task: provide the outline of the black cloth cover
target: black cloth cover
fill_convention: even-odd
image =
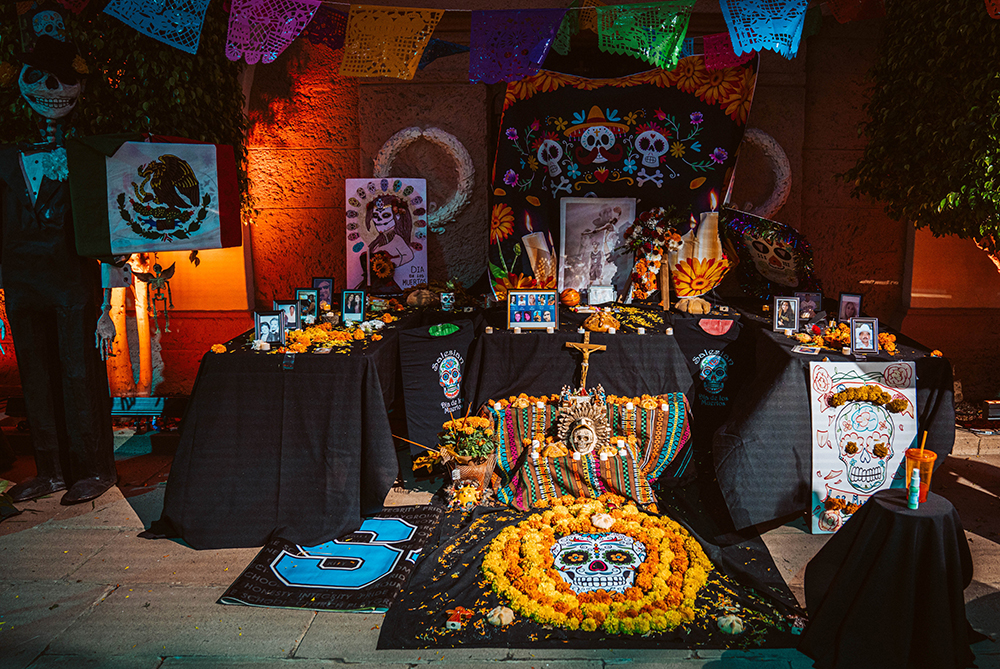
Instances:
[[[490,334],[482,334],[473,343],[466,372],[465,396],[472,404],[474,414],[487,400],[523,393],[536,396],[558,393],[562,386],[579,386],[582,353],[566,347],[567,342],[583,342],[583,335],[576,331],[586,316],[560,312],[561,328],[552,334],[541,331],[528,331],[515,335],[493,313],[490,322],[496,330]],[[607,345],[607,350],[591,353],[587,387],[602,385],[606,393],[620,396],[655,395],[671,392],[689,392],[691,378],[676,340],[673,336],[647,330],[648,334],[619,333],[614,335],[591,333],[590,343]]]
[[[907,509],[906,492],[898,488],[877,492],[827,543],[806,566],[805,589],[810,620],[798,649],[815,660],[819,669],[881,669],[886,667],[942,669],[971,666],[973,658],[962,590],[972,582],[973,566],[970,551],[958,513],[949,501],[931,492],[918,510]]]
[[[451,321],[460,328],[450,335],[434,336],[430,334],[430,325],[399,332],[399,354],[408,433],[409,439],[429,447],[435,447],[442,424],[452,416],[459,417],[466,415],[461,393],[469,347],[474,337],[474,326],[470,319]],[[410,444],[411,455],[423,454],[425,450]]]
[[[211,353],[204,356],[182,425],[180,439],[167,485],[162,518],[150,529],[154,535],[179,536],[195,548],[262,547],[273,534],[299,545],[317,545],[358,529],[362,516],[378,512],[399,471],[386,408],[394,396],[397,367],[397,329],[385,328],[382,341],[356,344],[351,354],[296,354],[291,369],[284,369],[286,356],[255,352]]]
[[[803,512],[810,505],[811,461],[811,418],[809,412],[809,362],[828,357],[832,362],[853,359],[826,349],[814,356],[793,353],[791,349],[797,342],[779,333],[771,332],[762,321],[743,314],[742,322],[756,331],[756,375],[744,387],[733,406],[729,419],[716,431],[713,441],[714,464],[720,487],[737,530]],[[929,357],[919,344],[897,334],[898,355],[869,355],[868,361],[916,360],[918,425],[928,432],[926,448],[938,454],[937,465],[952,451],[955,433],[952,373],[948,359]]]

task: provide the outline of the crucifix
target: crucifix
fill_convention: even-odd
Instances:
[[[589,355],[593,352],[607,350],[605,345],[590,344],[590,330],[584,333],[584,339],[583,343],[569,342],[565,344],[566,347],[576,349],[582,352],[583,358],[581,369],[581,379],[580,386],[581,390],[585,389],[587,376],[589,368]]]

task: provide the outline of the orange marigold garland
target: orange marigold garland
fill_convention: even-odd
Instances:
[[[594,631],[598,629],[610,634],[644,634],[669,630],[695,619],[695,600],[713,567],[698,542],[675,521],[641,512],[630,500],[606,493],[596,500],[566,496],[540,504],[542,510],[519,524],[505,528],[491,543],[483,562],[483,571],[493,590],[509,601],[513,610],[540,623],[576,630]],[[618,591],[596,590],[576,592],[556,568],[553,550],[560,538],[575,535],[618,535],[635,546],[637,555],[645,551],[645,558],[635,570],[631,585]],[[616,562],[614,554],[606,559]]]

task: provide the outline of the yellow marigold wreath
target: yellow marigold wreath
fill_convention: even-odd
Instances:
[[[646,514],[620,496],[606,494],[597,499],[566,496],[538,504],[544,510],[515,525],[505,528],[491,543],[483,562],[483,571],[493,590],[506,599],[515,611],[540,623],[576,630],[594,631],[599,628],[608,634],[644,634],[669,630],[695,618],[694,601],[713,567],[700,545],[683,527],[668,518]],[[574,533],[593,535],[615,533],[629,537],[645,546],[646,558],[636,569],[633,584],[622,592],[609,592],[602,589],[576,593],[554,566],[553,547],[560,538]]]

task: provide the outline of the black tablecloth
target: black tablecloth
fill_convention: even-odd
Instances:
[[[474,412],[486,402],[522,393],[538,396],[558,393],[563,386],[579,386],[582,353],[564,346],[569,342],[583,342],[584,335],[576,331],[587,315],[568,312],[560,313],[561,328],[552,334],[543,331],[527,331],[517,334],[505,329],[506,324],[494,314],[487,320],[496,328],[492,334],[484,334],[482,325],[470,351],[463,393]],[[591,332],[590,343],[608,346],[607,350],[591,353],[587,387],[592,388],[600,384],[608,394],[623,396],[654,395],[670,392],[688,392],[693,381],[675,337],[650,329],[643,335],[627,332],[611,335]]]
[[[796,342],[781,334],[772,332],[753,318],[745,315],[744,322],[757,326],[756,375],[733,404],[731,416],[714,435],[713,450],[717,479],[736,528],[740,529],[802,512],[811,504],[811,419],[809,411],[809,363],[827,357],[834,362],[854,359],[825,349],[818,355],[803,355],[791,351]],[[868,356],[868,362],[916,360],[918,427],[928,432],[926,448],[938,454],[937,466],[952,449],[955,434],[952,371],[948,359],[929,357],[916,343],[897,334],[899,354]]]
[[[283,369],[283,354],[247,352],[204,355],[187,410],[166,490],[163,517],[152,528],[153,533],[181,537],[195,548],[261,547],[272,534],[301,545],[316,545],[359,528],[362,516],[378,512],[399,471],[386,410],[396,393],[397,359],[397,329],[386,328],[381,341],[355,344],[351,354],[296,354],[292,369]]]
[[[905,491],[896,489],[878,492],[827,542],[806,568],[805,589],[810,620],[798,648],[816,661],[815,666],[823,669],[846,668],[924,667],[938,669],[969,666],[973,659],[963,594],[973,575],[972,559],[960,518],[951,503],[932,492],[918,510],[907,509]]]

